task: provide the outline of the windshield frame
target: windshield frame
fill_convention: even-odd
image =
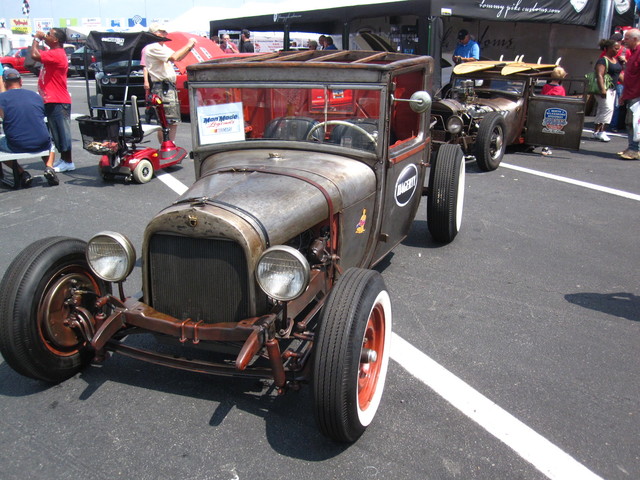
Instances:
[[[384,138],[385,126],[384,118],[387,114],[387,87],[380,84],[358,83],[296,82],[262,82],[251,81],[247,82],[189,82],[189,98],[191,106],[192,128],[192,136],[195,148],[231,149],[260,147],[264,145],[283,144],[288,148],[319,150],[328,150],[349,151],[351,155],[356,154],[362,156],[380,155],[382,148],[386,148],[387,139]],[[362,115],[357,118],[375,118],[377,125],[377,144],[374,151],[366,150],[330,143],[326,139],[322,142],[318,142],[302,140],[290,140],[278,138],[250,138],[245,135],[243,140],[224,141],[212,143],[202,141],[199,125],[201,118],[198,108],[202,106],[198,98],[200,91],[209,89],[253,89],[276,90],[283,89],[300,90],[311,95],[312,90],[322,90],[326,92],[347,91],[362,91],[377,92],[377,101],[378,115],[366,117]],[[338,117],[342,120],[350,114],[345,110],[326,111],[326,99],[324,109],[312,109],[310,104],[307,114],[320,122],[330,120],[334,117]]]

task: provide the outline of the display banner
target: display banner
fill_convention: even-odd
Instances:
[[[432,14],[446,16],[459,16],[482,20],[518,22],[540,22],[579,25],[595,27],[597,22],[600,0],[594,0],[452,0],[434,0],[432,10]]]
[[[614,8],[612,26],[614,27],[633,26],[634,19],[634,15],[636,7],[634,0],[614,0]]]

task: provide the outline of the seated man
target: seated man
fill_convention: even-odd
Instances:
[[[22,81],[20,73],[16,70],[11,68],[5,68],[2,77],[6,91],[0,94],[0,116],[3,120],[4,135],[0,137],[0,151],[11,153],[31,153],[49,150],[51,146],[50,135],[45,123],[44,104],[42,98],[35,92],[22,89]],[[28,187],[31,183],[31,176],[15,160],[8,162],[14,171],[14,177],[17,181],[15,187]],[[49,156],[42,156],[45,167],[44,175],[50,186],[58,185],[59,181],[52,166],[47,164]]]

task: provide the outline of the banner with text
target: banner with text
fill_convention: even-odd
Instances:
[[[524,21],[581,25],[595,27],[597,20],[600,0],[435,0],[434,5],[438,11],[433,11],[435,15],[450,16],[458,16],[484,20],[519,22]]]

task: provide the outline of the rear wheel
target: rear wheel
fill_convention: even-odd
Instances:
[[[154,171],[153,167],[150,161],[146,159],[141,159],[138,163],[133,172],[133,178],[137,183],[142,184],[149,182],[153,178]]]
[[[73,376],[91,360],[93,354],[80,333],[69,325],[71,309],[68,301],[74,293],[82,291],[82,307],[94,314],[96,296],[101,296],[109,292],[109,286],[93,275],[88,266],[85,257],[85,241],[62,237],[51,237],[37,241],[26,248],[16,257],[7,270],[0,285],[0,352],[9,366],[22,375],[49,382],[59,382]]]
[[[429,194],[427,200],[427,222],[428,228],[434,240],[441,243],[448,243],[452,241],[460,230],[461,224],[464,198],[465,178],[465,166],[462,149],[458,145],[450,144],[443,144],[439,148],[435,163],[431,167],[429,179]]]
[[[506,146],[505,139],[505,133],[506,129],[504,119],[500,113],[493,112],[486,115],[482,120],[479,128],[475,146],[475,155],[477,164],[480,169],[484,171],[492,171],[498,168],[504,154]]]
[[[314,408],[316,421],[323,434],[336,441],[352,442],[359,438],[373,419],[380,403],[388,367],[392,320],[390,300],[381,275],[373,270],[350,268],[336,283],[324,307],[317,335],[313,368]]]

